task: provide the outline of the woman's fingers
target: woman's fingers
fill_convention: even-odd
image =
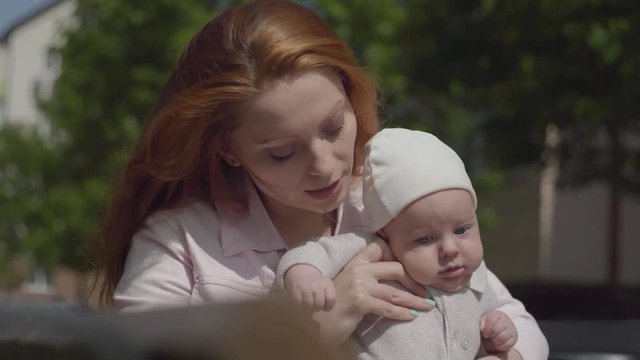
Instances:
[[[351,260],[347,266],[353,266],[361,264],[376,263],[382,261],[391,261],[395,259],[393,255],[391,250],[388,245],[383,239],[377,238],[378,239],[371,243],[363,250]]]
[[[366,248],[350,261],[347,267],[359,267],[365,265],[373,265],[375,270],[373,276],[380,280],[385,280],[389,281],[393,280],[401,282],[405,287],[418,296],[425,296],[426,292],[425,288],[410,277],[400,263],[396,261],[387,243],[383,239],[379,238],[367,246]]]
[[[396,261],[391,261],[389,262],[380,262],[361,267],[362,271],[366,271],[377,280],[392,281],[398,281],[403,284],[405,288],[406,288],[416,295],[424,298],[427,293],[425,287],[419,284],[408,275],[402,264]]]
[[[372,243],[375,244],[380,249],[381,253],[381,260],[384,261],[396,261],[396,259],[394,255],[387,242],[383,239],[378,236],[376,240]]]
[[[379,299],[390,304],[403,307],[410,310],[412,309],[420,311],[428,311],[432,309],[432,306],[426,303],[426,298],[417,296],[405,291],[386,284],[382,284],[374,284],[369,291],[372,297]]]
[[[393,304],[374,297],[372,297],[370,301],[369,308],[369,312],[385,318],[396,320],[412,320],[416,318],[419,314],[416,310],[410,309],[405,307],[399,306]]]
[[[383,241],[370,244],[359,254],[350,261],[334,279],[332,291],[326,294],[325,311],[316,312],[313,317],[320,324],[321,332],[329,339],[337,344],[343,342],[354,330],[364,315],[370,313],[396,320],[412,320],[423,311],[428,311],[432,308],[426,302],[426,290],[410,279],[401,265],[396,262],[381,262],[385,252],[391,252]],[[379,283],[381,279],[397,280],[419,295],[417,296],[403,289],[397,289],[389,285]]]
[[[334,281],[338,297],[345,300],[340,300],[346,310],[359,318],[368,313],[372,313],[395,320],[412,320],[423,311],[428,311],[433,308],[426,302],[426,289],[411,278],[400,263],[396,261],[380,261],[394,259],[388,246],[383,240],[379,239],[370,244],[347,264]],[[398,281],[409,291],[382,283],[379,281]]]
[[[361,252],[351,259],[351,260],[347,265],[347,267],[378,262],[382,260],[384,251],[383,246],[377,242],[373,242],[365,247]]]
[[[369,301],[373,298],[381,300],[391,305],[405,307],[408,311],[412,309],[424,311],[430,310],[431,306],[426,303],[426,290],[408,277],[401,264],[394,262],[380,262],[378,263],[356,266],[348,270],[346,276],[352,280],[345,287],[353,296],[363,314],[373,311]],[[393,286],[378,282],[381,280],[391,281],[396,280],[403,282],[407,277],[414,284],[416,289],[420,288],[419,297],[403,289],[394,288]]]

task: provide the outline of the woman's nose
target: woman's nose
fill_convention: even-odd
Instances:
[[[330,142],[322,140],[313,141],[310,147],[310,160],[308,174],[314,176],[331,176],[335,169],[335,161],[331,147],[332,145]]]

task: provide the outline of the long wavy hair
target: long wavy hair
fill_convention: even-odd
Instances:
[[[258,94],[262,84],[297,72],[312,70],[333,71],[341,77],[343,85],[356,113],[357,123],[354,170],[363,163],[363,146],[378,129],[378,96],[374,86],[358,65],[347,45],[333,33],[326,23],[305,7],[283,0],[259,0],[227,10],[215,17],[192,38],[160,93],[117,187],[99,233],[98,258],[99,295],[102,306],[110,306],[115,288],[121,277],[132,238],[149,215],[160,209],[180,207],[189,197],[199,196],[214,206],[228,206],[240,209],[246,208],[246,196],[238,180],[243,170],[229,166],[218,154],[231,145],[227,143],[242,106]]]

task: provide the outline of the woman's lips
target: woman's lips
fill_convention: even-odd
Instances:
[[[343,179],[339,179],[328,186],[324,188],[316,190],[306,190],[307,193],[312,197],[319,200],[323,200],[328,198],[339,192],[341,190],[342,180]]]
[[[465,271],[465,268],[461,266],[456,266],[458,267],[453,267],[440,271],[441,276],[445,278],[456,278],[464,275]]]

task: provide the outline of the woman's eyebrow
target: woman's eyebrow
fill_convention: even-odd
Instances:
[[[328,113],[324,120],[322,122],[320,127],[324,127],[327,123],[331,121],[340,110],[344,109],[344,105],[346,104],[346,99],[342,98],[335,103],[332,108]]]
[[[277,138],[267,139],[256,143],[259,147],[263,148],[268,147],[274,147],[286,145],[298,136],[285,136],[287,137]]]
[[[281,145],[286,145],[287,142],[296,137],[297,136],[287,136],[280,138],[269,138],[256,142],[256,145],[263,147],[269,147]],[[343,109],[346,102],[346,98],[341,98],[334,104],[323,120],[320,126],[321,128],[331,121],[340,110]]]

